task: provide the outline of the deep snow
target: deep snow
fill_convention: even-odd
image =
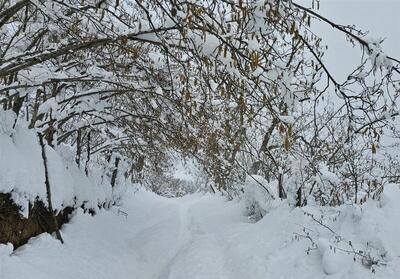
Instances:
[[[398,186],[392,185],[386,189],[381,202],[372,201],[362,207],[347,206],[336,209],[309,207],[298,209],[289,208],[285,203],[277,204],[259,223],[250,223],[243,213],[243,203],[236,201],[227,202],[222,196],[199,193],[181,198],[167,199],[142,190],[128,193],[124,199],[122,206],[100,211],[93,217],[78,210],[69,224],[63,226],[62,234],[66,244],[62,245],[50,235],[42,234],[13,252],[10,246],[0,245],[0,279],[88,278],[173,279],[217,278],[221,279],[298,278],[399,278],[400,270],[399,220],[400,212],[398,203],[400,192]],[[323,223],[346,239],[336,245],[346,249],[346,244],[351,239],[353,247],[364,248],[367,241],[370,253],[386,253],[385,266],[374,266],[375,273],[363,266],[358,258],[353,262],[353,256],[331,249],[333,235],[329,230],[315,223],[304,212],[317,216],[321,212],[326,216]],[[294,237],[294,233],[304,234],[303,226],[319,247],[306,252],[311,242],[307,239]]]
[[[20,207],[22,215],[27,217],[29,213],[29,203],[33,204],[36,200],[40,200],[47,205],[47,197],[44,174],[44,168],[38,136],[33,129],[28,129],[28,123],[21,119],[13,129],[16,115],[11,111],[4,111],[0,108],[0,193],[11,193],[13,201]],[[87,177],[83,171],[83,167],[79,168],[75,162],[75,152],[69,145],[58,145],[55,150],[46,145],[46,152],[52,198],[52,203],[54,210],[61,210],[67,206],[76,207],[83,205],[87,208],[97,210],[99,205],[111,203],[122,195],[129,184],[121,179],[123,171],[117,176],[116,187],[112,188],[109,182],[109,178],[105,178],[107,170],[103,166],[108,164],[98,162],[94,154],[89,164],[90,172]]]

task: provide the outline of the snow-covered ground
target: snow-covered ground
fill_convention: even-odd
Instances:
[[[86,278],[173,279],[218,278],[222,279],[293,278],[399,278],[400,270],[400,228],[398,222],[400,215],[400,189],[392,185],[386,189],[380,202],[372,201],[361,207],[348,206],[335,209],[319,209],[311,206],[295,210],[282,203],[276,205],[259,223],[250,223],[243,213],[243,203],[236,201],[227,202],[222,196],[198,193],[181,198],[167,199],[142,190],[126,194],[122,206],[100,211],[93,217],[78,210],[70,223],[62,227],[62,234],[66,244],[61,244],[49,234],[42,234],[13,252],[11,246],[0,245],[0,279]],[[385,265],[373,266],[374,271],[363,266],[359,257],[354,261],[354,255],[339,251],[348,247],[350,240],[355,250],[362,248],[373,256],[382,253]],[[310,213],[318,220],[320,212],[324,214],[323,222],[329,229],[312,220]],[[312,248],[309,239],[295,235],[310,236],[319,248]],[[337,243],[332,240],[337,238],[330,230],[343,236]]]

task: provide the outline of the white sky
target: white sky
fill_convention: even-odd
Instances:
[[[319,13],[338,24],[347,25],[355,25],[364,31],[369,31],[368,37],[373,38],[387,38],[382,46],[385,53],[396,58],[400,58],[400,0],[320,0],[320,6]],[[315,22],[311,24],[314,31],[323,38],[323,42],[329,47],[324,59],[330,71],[341,81],[346,78],[349,71],[358,63],[360,56],[360,48],[352,48],[351,44],[346,41],[345,36],[339,32],[334,30],[328,25],[321,22]],[[295,2],[311,8],[312,0],[294,0]]]

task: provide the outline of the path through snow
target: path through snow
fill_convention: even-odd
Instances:
[[[293,232],[299,230],[298,222],[304,222],[301,212],[293,211],[282,205],[279,210],[274,210],[260,222],[255,224],[249,223],[242,213],[242,206],[237,202],[227,202],[221,196],[196,194],[178,199],[166,199],[144,191],[127,196],[120,210],[127,213],[127,217],[115,208],[109,211],[103,210],[93,217],[78,210],[71,222],[63,227],[62,232],[66,244],[62,245],[47,233],[32,239],[29,243],[10,254],[9,247],[0,246],[0,279],[7,279],[82,279],[217,279],[233,279],[328,278],[397,278],[399,268],[379,270],[381,276],[373,274],[359,264],[353,264],[351,259],[334,274],[329,276],[324,271],[320,251],[312,251],[308,257],[305,252],[309,244],[305,241],[293,241]]]
[[[211,200],[199,194],[178,199],[166,199],[150,193],[138,193],[130,201],[126,201],[122,211],[128,213],[126,217],[117,210],[101,212],[94,218],[80,212],[62,229],[65,245],[61,245],[48,234],[42,234],[7,257],[7,248],[2,247],[3,256],[0,256],[0,278],[43,278],[136,278],[141,279],[194,278],[234,278],[232,264],[226,256],[226,249],[223,245],[221,233],[228,231],[229,224],[240,224],[243,218],[234,203],[225,208],[221,208],[222,197]],[[221,224],[220,219],[225,219],[227,223]]]

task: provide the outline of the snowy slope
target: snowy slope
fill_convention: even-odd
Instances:
[[[282,203],[270,212],[259,223],[249,223],[243,213],[242,202],[226,202],[222,196],[197,194],[177,199],[167,199],[142,191],[128,194],[121,208],[114,208],[109,211],[103,210],[93,217],[78,210],[70,223],[61,228],[66,244],[62,245],[48,234],[43,234],[12,253],[11,247],[0,245],[0,279],[88,278],[149,279],[217,278],[221,279],[306,278],[397,278],[400,271],[400,247],[398,243],[400,206],[396,202],[400,197],[400,190],[396,185],[387,189],[381,202],[371,202],[362,208],[321,209],[309,207],[302,209],[291,209]],[[371,253],[377,249],[386,250],[386,266],[374,266],[375,274],[361,264],[358,258],[354,263],[352,255],[331,250],[331,232],[311,220],[303,211],[310,213],[324,212],[329,227],[352,241],[354,247],[362,246],[362,242],[369,241]],[[307,239],[294,237],[294,232],[303,233],[302,227],[306,227],[319,247],[306,252],[311,243]],[[328,221],[331,215],[336,215],[335,221]]]

